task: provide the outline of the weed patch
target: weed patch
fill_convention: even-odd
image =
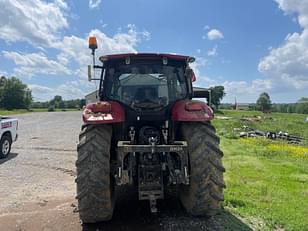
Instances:
[[[308,225],[308,221],[306,217],[308,213],[308,160],[307,156],[308,148],[307,144],[308,134],[308,124],[304,122],[304,115],[273,113],[269,116],[273,119],[264,119],[259,122],[250,122],[249,120],[247,125],[261,130],[278,132],[279,131],[285,131],[298,136],[304,137],[306,141],[301,145],[294,145],[285,143],[282,141],[272,141],[267,139],[257,138],[238,138],[233,135],[233,128],[245,125],[246,121],[241,121],[242,116],[263,116],[262,113],[244,112],[224,111],[224,116],[232,117],[232,119],[226,120],[215,119],[214,123],[221,138],[221,147],[225,154],[223,159],[226,170],[225,179],[227,187],[225,191],[225,208],[240,216],[259,221],[263,224],[256,230],[307,230]]]

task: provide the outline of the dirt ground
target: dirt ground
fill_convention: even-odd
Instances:
[[[109,222],[89,225],[82,225],[79,220],[77,204],[75,197],[75,174],[76,146],[81,123],[81,112],[54,112],[52,113],[38,113],[19,115],[19,137],[17,142],[13,144],[12,152],[8,158],[0,160],[0,230],[12,230],[16,231],[27,230],[96,230],[203,230],[252,230],[250,226],[234,215],[227,211],[222,212],[221,214],[209,219],[201,218],[192,218],[185,213],[177,199],[171,197],[158,203],[159,214],[150,214],[148,202],[144,201],[138,201],[136,194],[131,188],[119,188],[117,201],[113,219]]]

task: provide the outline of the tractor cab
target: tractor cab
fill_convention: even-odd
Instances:
[[[178,100],[184,99],[190,97],[191,81],[187,81],[186,68],[188,68],[188,62],[193,61],[193,58],[186,56],[155,54],[124,54],[120,55],[116,55],[102,56],[100,59],[103,63],[104,72],[103,73],[100,91],[101,100],[114,100],[136,111],[158,111],[164,109]]]

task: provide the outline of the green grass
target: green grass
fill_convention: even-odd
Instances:
[[[4,116],[9,115],[21,114],[28,113],[31,111],[24,109],[7,110],[5,110],[1,109],[0,111],[0,115]]]
[[[256,140],[253,138],[237,139],[233,132],[233,128],[243,125],[247,125],[259,129],[274,131],[284,131],[301,136],[308,140],[308,123],[304,123],[306,115],[273,113],[265,116],[265,118],[259,122],[246,122],[239,120],[244,116],[263,115],[259,112],[223,111],[224,116],[233,117],[228,120],[214,120],[214,124],[221,137],[221,147],[224,152],[224,164],[226,168],[225,179],[227,186],[225,193],[225,204],[228,209],[237,214],[243,217],[264,221],[268,230],[273,230],[280,227],[286,230],[308,230],[308,154],[304,157],[293,155],[282,148],[280,151],[270,149],[273,146],[278,147],[283,147],[287,144],[260,139]],[[307,147],[290,147],[290,149],[308,150]]]
[[[32,109],[28,110],[26,109],[22,109],[6,110],[0,109],[0,115],[4,116],[13,115],[29,113],[36,112],[48,112],[48,109],[46,108],[41,108],[39,109]],[[66,111],[76,111],[78,110],[73,108],[71,109],[66,109]],[[59,109],[55,109],[56,112],[60,112],[63,110]]]

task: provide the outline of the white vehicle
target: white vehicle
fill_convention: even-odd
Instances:
[[[6,158],[9,154],[11,150],[11,148],[12,142],[16,141],[18,136],[17,134],[18,126],[18,120],[14,118],[5,117],[1,117],[0,115],[0,158]]]

